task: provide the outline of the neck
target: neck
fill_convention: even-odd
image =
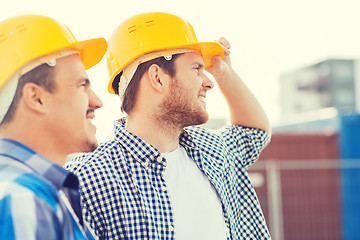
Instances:
[[[14,125],[10,124],[6,125],[0,127],[0,138],[5,138],[13,140],[18,142],[26,146],[51,161],[61,166],[65,165],[65,162],[67,155],[66,153],[58,152],[57,149],[56,144],[48,140],[52,137],[45,136],[41,130],[41,126],[37,127],[32,125],[31,128],[24,127],[27,125]]]
[[[150,144],[156,148],[161,152],[170,152],[174,150],[178,147],[179,143],[179,137],[182,131],[182,128],[178,127],[158,121],[154,117],[134,114],[132,114],[127,117],[126,127],[128,131],[134,134]]]

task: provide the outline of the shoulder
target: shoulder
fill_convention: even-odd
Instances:
[[[201,141],[209,139],[220,139],[221,136],[218,131],[213,130],[204,128],[200,126],[191,126],[184,129],[195,141]]]
[[[181,141],[184,141],[187,145],[192,146],[190,145],[195,144],[193,146],[200,149],[204,152],[212,153],[216,152],[219,154],[225,150],[226,150],[226,143],[223,139],[220,133],[217,131],[207,129],[200,126],[192,126],[184,129],[185,131],[189,136],[187,138],[185,134],[181,139]]]
[[[190,135],[192,140],[199,146],[207,149],[210,148],[225,148],[229,147],[247,145],[248,143],[257,145],[266,146],[270,139],[270,135],[265,132],[264,130],[236,125],[230,125],[216,130],[212,130],[206,129],[200,126],[193,126],[185,128],[186,133]]]
[[[101,144],[93,152],[83,153],[77,153],[70,156],[64,166],[64,168],[75,173],[76,173],[85,168],[89,169],[94,168],[98,168],[107,165],[109,161],[112,161],[115,157],[115,156],[119,155],[122,150],[121,147],[116,140],[112,140]]]
[[[27,168],[21,163],[15,162],[14,164],[0,165],[0,186],[1,184],[0,193],[0,201],[2,205],[6,203],[10,198],[12,203],[12,204],[19,203],[19,208],[25,207],[35,203],[35,201],[37,205],[46,205],[54,211],[56,211],[58,204],[59,199],[56,188],[48,181],[39,175],[33,172]]]
[[[220,129],[215,130],[209,129],[204,128],[200,126],[193,126],[185,128],[185,130],[191,137],[196,143],[205,144],[207,145],[213,143],[219,144],[225,141],[229,138],[234,138],[238,135],[242,135],[245,129],[241,126],[234,125],[230,125]]]
[[[0,223],[1,221],[0,228],[1,236],[10,236],[14,234],[16,239],[23,239],[23,237],[34,239],[47,239],[62,235],[64,230],[64,225],[68,218],[67,211],[66,212],[57,193],[51,189],[47,188],[43,182],[35,180],[33,176],[26,175],[29,178],[23,179],[19,178],[15,181],[10,180],[6,181],[2,180],[0,183],[1,187],[0,192]],[[27,181],[31,178],[33,181],[23,184],[24,181]]]
[[[115,170],[124,159],[125,151],[121,145],[117,140],[112,140],[107,142],[100,144],[98,148],[93,152],[77,154],[73,159],[68,160],[64,167],[66,169],[70,171],[75,174],[78,178],[80,182],[80,186],[87,185],[93,186],[104,183],[104,179],[107,178],[114,177],[116,174],[116,170]]]
[[[207,137],[216,138],[242,137],[251,136],[262,138],[266,139],[270,137],[270,134],[263,130],[255,128],[247,127],[236,125],[229,125],[217,130],[206,129],[200,126],[193,126],[185,128],[185,129],[192,137],[199,138]]]

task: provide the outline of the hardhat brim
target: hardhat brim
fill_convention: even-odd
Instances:
[[[200,43],[184,45],[173,47],[170,49],[185,48],[191,49],[195,50],[200,53],[203,59],[205,67],[206,68],[211,66],[213,57],[218,56],[222,57],[223,59],[225,51],[224,49],[219,43],[215,42],[200,42]],[[143,54],[139,54],[130,59],[114,73],[111,77],[109,81],[108,88],[109,93],[114,94],[115,94],[112,84],[116,76],[128,65],[137,58],[141,56]],[[157,49],[152,52],[154,52],[168,49],[170,48],[164,48],[160,49]]]
[[[79,52],[83,63],[86,70],[92,67],[101,61],[105,54],[107,49],[107,43],[105,39],[103,38],[96,38],[94,39],[87,40],[79,42],[78,42],[72,45],[70,48],[72,48]]]
[[[212,65],[212,61],[213,57],[218,56],[220,56],[222,59],[224,56],[225,51],[224,49],[219,43],[215,42],[203,42],[198,44],[197,44],[192,47],[192,45],[188,46],[188,48],[194,49],[200,52],[202,56],[205,66],[205,68],[209,67]]]

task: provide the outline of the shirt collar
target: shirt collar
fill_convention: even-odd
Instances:
[[[185,147],[187,146],[188,147],[196,150],[197,148],[197,146],[193,139],[193,138],[188,132],[185,128],[184,130],[181,134],[179,140],[180,144]]]
[[[116,139],[143,167],[147,168],[150,163],[148,162],[154,162],[160,156],[160,152],[154,147],[137,136],[131,133],[125,128],[126,118],[122,118],[114,122],[115,132],[115,137]]]
[[[151,162],[155,161],[157,157],[161,155],[159,151],[154,147],[150,144],[133,134],[128,131],[125,126],[126,121],[126,117],[114,122],[115,132],[115,136],[119,143],[138,161],[143,165],[147,166],[146,160],[150,160]],[[196,149],[196,145],[193,140],[189,133],[185,129],[181,134],[179,140],[180,145]]]
[[[65,187],[72,188],[77,190],[79,183],[77,177],[73,174],[66,170],[60,166],[50,161],[44,157],[38,154],[31,149],[20,143],[16,141],[8,139],[0,139],[0,155],[8,156],[21,162],[28,166],[35,172],[43,177],[49,181],[58,189]]]

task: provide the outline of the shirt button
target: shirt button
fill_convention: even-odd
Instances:
[[[162,156],[158,156],[156,160],[159,164],[160,163],[162,162]]]
[[[161,189],[161,191],[165,192],[166,191],[166,187],[164,186],[162,186]]]
[[[172,226],[170,226],[169,229],[171,232],[174,231],[174,227]]]

